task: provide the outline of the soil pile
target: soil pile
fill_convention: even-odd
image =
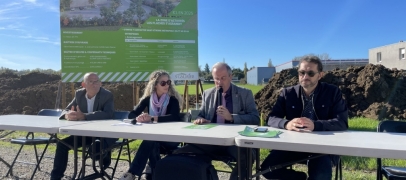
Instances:
[[[335,69],[335,70],[326,72],[325,76],[320,81],[336,85],[340,88],[347,103],[350,117],[355,117],[360,116],[369,118],[382,120],[385,119],[406,119],[406,78],[405,80],[406,70],[388,69],[381,65],[375,65],[369,64],[362,67],[351,67],[346,70]],[[288,69],[275,74],[264,88],[255,95],[255,99],[259,112],[263,113],[266,115],[270,112],[279,94],[281,88],[292,86],[298,84],[298,74],[297,69]]]
[[[30,114],[35,115],[42,109],[51,109],[55,108],[58,89],[58,85],[61,79],[59,75],[45,74],[35,72],[20,76],[18,76],[12,73],[4,73],[0,74],[0,115],[5,114]],[[103,83],[103,87],[111,91],[114,96],[115,110],[132,110],[133,108],[132,101],[133,103],[133,95],[132,97],[133,88],[132,84],[126,83]],[[70,83],[67,83],[65,88],[67,105],[72,99]],[[140,96],[141,96],[146,84],[144,83],[138,83]],[[82,88],[80,83],[74,83],[74,90]],[[58,108],[65,108],[60,105]]]

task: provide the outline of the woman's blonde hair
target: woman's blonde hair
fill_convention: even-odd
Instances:
[[[164,70],[157,70],[153,72],[150,75],[148,83],[145,88],[143,96],[141,97],[141,101],[145,98],[149,96],[156,91],[155,86],[159,83],[158,81],[161,76],[167,76],[169,79],[170,81],[170,76],[168,72]],[[175,90],[174,86],[174,82],[172,81],[169,87],[167,95],[174,96],[179,102],[179,107],[182,108],[183,100],[182,96]]]

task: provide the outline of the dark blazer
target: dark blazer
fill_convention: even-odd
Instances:
[[[179,102],[175,97],[171,96],[167,107],[166,114],[158,117],[158,122],[166,122],[181,121],[180,117],[179,116],[180,111]],[[128,117],[129,119],[133,119],[140,115],[147,107],[147,112],[149,111],[150,97],[150,96],[147,97],[141,100],[141,102],[135,107],[133,111],[131,111]]]
[[[95,98],[93,109],[94,112],[87,114],[85,114],[85,119],[88,120],[96,120],[113,119],[114,117],[114,107],[113,94],[109,91],[103,88],[100,88],[100,90],[97,94]],[[72,101],[61,114],[60,119],[65,119],[65,114],[70,110],[72,106],[75,106],[75,111],[78,104],[80,109],[82,113],[88,113],[87,106],[87,101],[85,96],[86,94],[86,89],[83,88],[76,91],[74,99]],[[116,142],[117,138],[104,138],[105,146],[105,148],[110,146],[114,144]]]
[[[340,131],[348,129],[348,109],[346,103],[342,97],[342,94],[340,90],[337,86],[331,85],[323,82],[319,82],[314,92],[313,103],[317,119],[314,122],[314,131]],[[284,129],[286,123],[292,119],[301,117],[304,106],[302,99],[302,91],[300,85],[297,85],[282,89],[282,90],[271,112],[267,117],[268,125],[272,127]]]
[[[257,111],[255,102],[253,96],[252,91],[248,89],[244,88],[231,84],[230,88],[232,88],[231,90],[233,106],[233,111],[229,113],[233,116],[234,124],[236,124],[259,125],[260,120],[258,111]],[[217,108],[216,103],[217,95],[215,86],[203,92],[203,100],[198,117],[196,118],[203,118],[208,120],[212,120],[215,112]]]
[[[103,88],[100,88],[100,90],[97,94],[95,98],[93,109],[93,113],[85,114],[85,119],[88,120],[94,120],[113,119],[114,115],[114,107],[113,94],[109,91]],[[86,95],[86,89],[83,88],[76,91],[74,99],[72,101],[61,114],[60,119],[65,119],[65,114],[70,110],[72,106],[74,106],[76,111],[76,106],[79,105],[80,110],[84,113],[88,113],[87,102],[85,95]]]

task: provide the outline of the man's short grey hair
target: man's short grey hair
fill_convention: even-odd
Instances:
[[[217,68],[226,67],[227,71],[229,75],[232,75],[232,71],[230,67],[227,63],[222,62],[218,62],[213,65],[211,70],[213,71],[214,68]]]
[[[89,72],[85,74],[83,78],[83,82],[87,82],[86,81],[90,75],[96,75],[98,77],[96,73],[92,72]]]

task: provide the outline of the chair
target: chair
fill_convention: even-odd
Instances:
[[[131,142],[135,140],[123,139],[120,140],[120,139],[115,142],[115,143],[111,148],[113,149],[119,147],[119,150],[118,155],[116,159],[116,163],[115,163],[114,167],[106,167],[112,169],[112,174],[111,176],[113,179],[116,171],[116,168],[118,164],[118,161],[123,160],[123,161],[127,161],[129,164],[130,167],[131,163],[131,154],[129,146],[130,141]],[[112,119],[118,120],[122,120],[127,119],[130,112],[128,111],[115,111],[114,114],[114,118]],[[120,158],[120,156],[122,152],[124,146],[126,146],[128,157],[128,159],[124,159]],[[87,149],[86,158],[90,157],[89,156],[89,150],[91,147],[90,145]],[[82,172],[82,171],[79,172],[79,178]],[[92,178],[92,176],[89,177]]]
[[[10,143],[15,144],[17,144],[22,145],[21,146],[17,153],[6,175],[7,176],[12,173],[12,169],[22,149],[25,145],[30,145],[34,146],[35,157],[36,159],[36,163],[32,163],[20,161],[17,161],[26,164],[36,165],[33,173],[32,174],[30,179],[33,179],[37,169],[40,170],[40,163],[48,147],[49,143],[55,143],[57,140],[52,137],[51,138],[39,137],[35,138],[33,132],[28,132],[26,136],[27,137],[23,137],[15,139],[11,139]],[[62,110],[58,109],[41,109],[37,115],[42,116],[55,116],[57,117],[61,115]],[[37,147],[37,145],[41,145],[39,144],[44,144],[46,145],[40,157],[38,154]]]
[[[190,113],[188,112],[184,112],[186,113],[181,112],[180,114],[179,112],[179,117],[182,122],[191,122],[192,117]]]
[[[402,167],[388,166],[384,166],[382,163],[381,158],[377,158],[377,180],[382,180],[384,175],[386,179],[391,180],[397,180],[404,179],[406,180],[406,168]],[[381,121],[378,126],[377,128],[377,132],[387,132],[398,133],[406,133],[406,122],[402,121],[396,121],[388,120],[386,121]]]

